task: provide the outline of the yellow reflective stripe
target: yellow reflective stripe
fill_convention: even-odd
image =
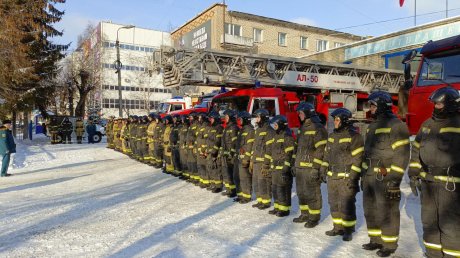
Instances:
[[[420,146],[420,143],[416,142],[418,141],[413,141],[413,143],[412,143],[414,147],[418,148],[419,150]]]
[[[380,168],[378,167],[374,167],[374,172],[379,173],[380,173]],[[386,169],[388,173],[391,172],[391,168],[386,168]]]
[[[317,141],[319,142],[315,143],[315,148],[318,148],[319,146],[327,144],[327,140],[320,140],[322,141]]]
[[[274,204],[274,208],[277,209],[278,209],[279,204],[275,202]]]
[[[288,151],[293,151],[294,149],[294,147],[292,146],[285,148],[285,153],[290,152]]]
[[[307,205],[299,205],[300,210],[303,211],[309,210],[309,206]]]
[[[231,141],[233,141],[237,140],[237,137],[232,137]]]
[[[437,250],[441,250],[442,248],[443,247],[439,244],[428,243],[424,241],[425,242],[423,242],[426,247],[432,249]]]
[[[266,145],[268,145],[274,143],[274,139],[273,139],[266,141]]]
[[[253,196],[251,194],[247,194],[243,192],[241,195],[242,196],[245,198],[249,199]]]
[[[265,161],[265,159],[264,158],[256,157],[256,161]]]
[[[208,134],[204,134],[204,138],[207,138],[208,136]]]
[[[224,135],[221,134],[218,134],[217,133],[216,138],[220,138]]]
[[[256,200],[258,201],[256,202],[261,202],[262,200],[261,196],[260,198],[259,196]]]
[[[421,169],[422,167],[422,165],[418,162],[411,162],[409,166],[412,168],[417,168]]]
[[[300,162],[300,166],[303,167],[313,167],[313,163],[305,162]]]
[[[441,128],[439,132],[440,133],[460,133],[460,128],[456,127],[444,127],[446,128]]]
[[[371,236],[380,236],[382,233],[383,232],[379,229],[368,229],[368,235]]]
[[[212,130],[209,132],[217,132],[217,130]]]
[[[255,141],[255,139],[251,138],[252,139],[248,139],[247,142],[247,143],[251,143]]]
[[[323,164],[323,161],[319,159],[315,158],[314,158],[313,162],[318,164],[321,165]]]
[[[460,183],[460,177],[456,177],[442,176],[434,176],[434,179],[437,180],[445,182]]]
[[[242,133],[242,136],[247,136],[248,134],[249,133],[246,132]]]
[[[328,138],[328,141],[332,143],[334,143],[334,139],[332,138]]]
[[[267,132],[263,132],[259,133],[259,136],[263,136],[267,135]]]
[[[328,162],[324,162],[323,161],[322,166],[327,167],[329,166],[329,163]]]
[[[456,257],[460,257],[460,252],[459,250],[455,250],[443,249],[442,251],[446,254]]]
[[[340,218],[332,218],[334,224],[337,224],[342,225],[343,220]]]
[[[368,166],[366,162],[362,162],[362,168],[367,169],[368,169]]]
[[[290,206],[286,206],[284,205],[278,204],[278,207],[277,208],[282,211],[289,211],[290,210]]]
[[[272,156],[271,156],[267,154],[265,154],[264,157],[268,159],[273,160]]]
[[[285,160],[284,165],[289,166],[291,166],[291,163],[286,161]]]
[[[385,133],[389,133],[391,132],[391,128],[379,128],[375,130],[375,134]]]
[[[217,146],[213,146],[214,149],[219,150],[219,147]]]
[[[283,170],[284,166],[276,166],[275,169],[278,170]]]
[[[315,210],[309,209],[309,214],[313,215],[317,215],[321,213],[321,210]]]
[[[316,133],[316,131],[306,131],[305,130],[304,135],[315,135]]]
[[[339,138],[339,143],[351,143],[352,139],[353,138],[341,138],[340,140]]]
[[[364,151],[364,147],[360,147],[358,148],[354,150],[353,150],[351,154],[353,155],[351,156],[355,156]]]
[[[351,168],[352,170],[358,173],[362,172],[361,171],[361,168],[358,167],[354,165],[352,165]]]
[[[269,199],[261,199],[261,202],[264,204],[268,204],[272,201]]]
[[[283,143],[286,141],[283,139],[279,139],[275,142],[279,143]]]
[[[346,227],[352,227],[356,225],[356,220],[351,221],[347,221],[343,220],[342,223],[343,226]]]
[[[410,143],[409,139],[403,139],[405,140],[400,140],[395,142],[395,143],[392,144],[392,149],[395,150],[397,148],[401,146],[406,145]]]
[[[247,156],[251,156],[251,153],[247,152],[245,152],[246,157]]]
[[[381,238],[384,242],[389,243],[393,242],[397,242],[399,237],[397,236],[386,236],[382,235]]]
[[[393,172],[393,170],[400,173],[404,173],[404,169],[395,165],[391,165],[391,169]]]
[[[328,171],[327,174],[327,176],[333,176],[333,173],[330,171]]]

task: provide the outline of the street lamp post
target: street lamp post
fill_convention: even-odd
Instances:
[[[120,60],[120,53],[119,34],[119,30],[122,29],[130,29],[136,27],[133,25],[126,25],[128,26],[124,26],[117,29],[116,47],[117,53],[117,59],[115,63],[116,72],[118,76],[118,82],[119,108],[119,117],[123,117],[122,106],[122,98],[121,79],[121,72],[122,64]]]

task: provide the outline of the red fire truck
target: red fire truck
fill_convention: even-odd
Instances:
[[[394,97],[395,104],[397,104],[399,90],[404,81],[404,74],[400,71],[384,69],[371,69],[354,65],[313,61],[304,59],[211,50],[181,50],[170,49],[161,52],[162,56],[161,68],[164,72],[164,87],[208,86],[234,88],[229,92],[221,94],[214,97],[210,108],[218,110],[229,107],[252,112],[259,108],[267,108],[272,115],[281,114],[287,116],[291,127],[297,127],[299,123],[296,114],[295,109],[299,101],[307,101],[313,103],[325,122],[332,110],[339,107],[346,107],[354,113],[355,120],[366,121],[369,108],[367,101],[368,94],[374,90],[385,90],[391,93]],[[157,52],[154,57],[159,58]]]
[[[421,61],[416,75],[413,82],[410,75],[410,61],[417,57],[417,53],[415,50],[408,54],[404,60],[406,67],[405,71],[407,80],[405,85],[405,89],[408,93],[406,121],[411,134],[416,134],[423,122],[431,116],[433,108],[433,104],[428,99],[432,92],[441,87],[448,86],[448,85],[460,90],[460,35],[436,41],[431,41],[424,45],[420,52],[421,56]]]

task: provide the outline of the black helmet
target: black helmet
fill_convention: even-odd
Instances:
[[[214,123],[216,123],[220,122],[220,116],[218,112],[214,111],[211,112],[207,115],[209,116],[207,117],[212,118],[214,119]]]
[[[228,115],[230,119],[231,120],[235,120],[237,115],[237,111],[230,109],[228,109],[224,111],[223,114],[224,116]]]
[[[251,123],[251,117],[252,117],[250,113],[246,111],[242,111],[237,114],[237,117],[242,119],[242,125],[247,125]]]
[[[371,93],[368,98],[368,100],[371,105],[375,105],[377,108],[377,112],[376,110],[375,116],[378,116],[384,114],[391,113],[392,103],[393,105],[391,96],[388,92],[382,91],[378,91]]]
[[[172,124],[173,123],[173,119],[171,115],[168,115],[164,117],[165,124],[167,122],[169,123],[167,124]]]
[[[153,119],[155,119],[156,113],[152,112],[148,115],[148,116]]]
[[[268,121],[269,115],[269,114],[268,110],[264,109],[258,109],[253,113],[253,117],[258,118],[256,117],[260,117],[261,119],[261,121],[257,124],[260,126],[264,124],[264,123]]]
[[[341,123],[338,129],[341,129],[345,127],[348,127],[351,123],[350,119],[352,118],[352,112],[345,108],[339,108],[337,109],[331,113],[331,116],[334,118],[338,117],[339,118],[340,118]]]
[[[270,124],[277,124],[278,126],[277,132],[284,131],[288,128],[288,122],[285,116],[281,115],[276,115],[270,120]]]
[[[302,112],[305,114],[306,118],[307,119],[308,119],[313,116],[315,116],[317,115],[315,109],[315,108],[312,103],[306,102],[300,102],[296,109],[297,112]]]
[[[455,89],[451,87],[447,86],[447,87],[440,88],[433,92],[429,98],[430,101],[434,104],[440,103],[444,104],[444,109],[438,109],[434,108],[433,113],[433,117],[443,119],[441,118],[446,118],[451,114],[458,112],[460,105],[460,96],[459,92]]]

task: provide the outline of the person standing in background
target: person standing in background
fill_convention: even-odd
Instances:
[[[0,152],[2,156],[1,178],[2,177],[12,176],[9,174],[7,172],[9,165],[11,153],[16,153],[16,145],[11,131],[12,123],[11,125],[11,120],[5,120],[4,119],[3,124],[0,128]]]

